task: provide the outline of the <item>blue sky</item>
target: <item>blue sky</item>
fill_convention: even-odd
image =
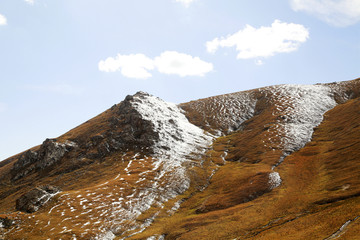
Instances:
[[[251,89],[276,84],[309,84],[347,80],[359,77],[360,49],[360,0],[286,0],[280,1],[258,0],[151,0],[1,0],[0,8],[0,160],[39,144],[46,138],[56,137],[123,100],[126,95],[142,90],[168,101],[178,103],[215,95]]]

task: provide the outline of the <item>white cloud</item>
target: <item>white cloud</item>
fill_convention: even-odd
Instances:
[[[356,23],[360,21],[360,0],[290,0],[291,5],[294,11],[304,11],[316,16],[322,20],[326,22],[335,26],[348,26]]]
[[[178,75],[182,77],[189,76],[203,76],[207,73],[213,70],[213,64],[203,61],[198,57],[194,57],[183,53],[179,53],[175,51],[166,51],[153,59],[149,58],[143,54],[137,54],[123,55],[119,54],[114,58],[110,57],[105,60],[101,60],[98,65],[99,71],[110,72],[120,71],[125,77],[131,78],[146,79],[153,75],[148,71],[155,70],[161,73]]]
[[[3,25],[7,25],[7,21],[6,17],[0,14],[0,26]]]
[[[35,1],[36,0],[24,0],[25,2],[31,5],[34,5]]]
[[[235,47],[238,52],[237,58],[240,59],[263,58],[273,56],[278,53],[288,53],[297,50],[303,42],[304,43],[309,37],[309,32],[303,25],[291,23],[285,23],[278,20],[275,20],[270,27],[265,27],[255,28],[249,25],[248,25],[243,29],[233,34],[226,37],[216,38],[206,43],[207,51],[210,53],[214,53],[221,47]]]
[[[203,76],[207,73],[213,70],[213,64],[203,61],[198,57],[193,57],[190,55],[185,54],[174,51],[166,51],[159,56],[155,58],[155,65],[160,73],[169,74],[174,74],[178,75],[182,77],[189,76]]]
[[[176,0],[176,2],[179,2],[185,5],[185,7],[189,7],[192,2],[194,2],[194,0]]]
[[[99,71],[109,72],[113,72],[121,70],[121,73],[125,76],[131,78],[145,79],[153,76],[147,70],[154,70],[154,61],[143,54],[139,54],[123,55],[119,54],[114,58],[110,57],[105,60],[101,60],[98,65]]]

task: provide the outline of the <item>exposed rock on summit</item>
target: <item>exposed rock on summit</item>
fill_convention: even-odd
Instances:
[[[138,92],[134,95],[128,95],[121,103],[117,105],[116,111],[117,113],[117,117],[114,117],[109,120],[112,126],[113,132],[107,135],[113,135],[110,139],[109,145],[116,149],[117,148],[123,146],[129,147],[134,146],[138,148],[149,148],[154,145],[157,140],[159,140],[159,134],[156,132],[154,124],[149,120],[144,118],[141,114],[136,106],[141,103],[151,96],[147,93],[142,92]],[[122,130],[119,132],[115,131],[119,128]]]

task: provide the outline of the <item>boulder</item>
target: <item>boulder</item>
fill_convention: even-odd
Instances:
[[[38,160],[36,165],[36,169],[37,168],[43,169],[57,162],[64,156],[66,152],[70,151],[71,149],[75,147],[74,143],[71,142],[61,143],[55,141],[57,140],[53,139],[46,139],[41,146],[38,152]]]
[[[47,167],[52,165],[62,159],[65,154],[78,146],[76,143],[70,141],[66,141],[63,143],[57,142],[57,139],[46,139],[40,147],[39,151],[33,151],[29,150],[20,156],[18,160],[14,165],[12,169],[12,180],[16,180],[21,178],[27,175],[34,170],[43,169]]]
[[[53,197],[58,193],[60,192],[60,189],[56,187],[48,185],[44,186],[37,187],[24,194],[19,198],[16,201],[16,210],[30,213],[35,212],[41,207],[45,204]]]
[[[8,229],[12,226],[14,225],[14,221],[10,219],[7,217],[0,217],[0,228],[3,228]]]

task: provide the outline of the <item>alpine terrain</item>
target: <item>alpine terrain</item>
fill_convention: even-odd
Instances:
[[[177,105],[166,102],[145,92],[140,92],[128,96],[120,103],[55,139],[47,139],[41,144],[0,162],[0,239],[146,239],[150,240],[175,239],[360,239],[360,79],[350,81],[311,85],[278,85],[206,98]]]

